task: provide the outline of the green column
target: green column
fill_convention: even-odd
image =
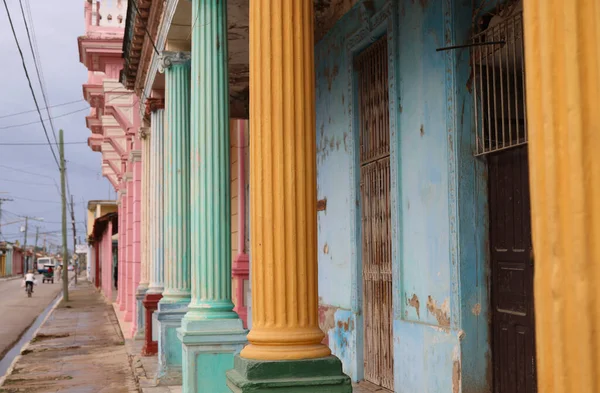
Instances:
[[[233,366],[233,356],[240,351],[246,341],[242,321],[233,310],[234,305],[231,299],[231,230],[229,110],[227,28],[226,2],[217,0],[192,0],[192,20],[197,21],[192,28],[192,106],[191,121],[193,132],[191,140],[191,217],[192,299],[178,335],[183,343],[183,393],[197,392],[224,393],[229,392],[226,384],[225,371]]]
[[[166,117],[165,128],[164,167],[165,182],[164,205],[164,244],[165,250],[164,273],[164,287],[163,296],[158,305],[157,318],[159,322],[159,379],[177,381],[181,375],[181,344],[177,337],[176,329],[181,326],[181,320],[187,311],[191,293],[190,270],[190,96],[190,54],[183,52],[163,52],[161,67],[165,74],[165,113]]]

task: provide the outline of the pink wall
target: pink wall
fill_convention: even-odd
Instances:
[[[237,136],[238,161],[237,159],[238,171],[238,196],[237,200],[238,206],[238,245],[237,247],[238,253],[234,258],[232,265],[232,279],[236,282],[234,297],[233,301],[235,305],[234,309],[243,321],[245,327],[247,327],[247,307],[244,296],[244,280],[249,280],[249,258],[246,252],[246,208],[246,194],[245,190],[246,186],[246,172],[245,168],[246,144],[245,138],[246,124],[246,120],[237,120],[236,123],[238,133]]]

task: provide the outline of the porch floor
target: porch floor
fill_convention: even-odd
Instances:
[[[384,388],[380,386],[375,385],[369,382],[363,381],[361,382],[353,385],[353,393],[371,393],[375,392],[386,393],[391,393],[391,391]]]

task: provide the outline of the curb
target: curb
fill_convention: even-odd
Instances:
[[[31,339],[29,342],[25,343],[21,349],[20,353],[14,358],[12,363],[8,368],[4,376],[0,378],[0,387],[2,387],[5,381],[8,376],[12,375],[14,368],[23,355],[20,354],[25,350],[28,349],[31,344]],[[34,332],[32,336],[32,339],[36,337],[38,333],[43,327],[46,322],[50,317],[61,302],[63,298],[62,293],[57,299],[53,307],[49,311],[45,318],[42,321],[40,325]]]

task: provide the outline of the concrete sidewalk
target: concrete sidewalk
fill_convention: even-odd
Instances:
[[[113,310],[88,281],[80,281],[77,287],[70,289],[70,300],[66,305],[63,301],[49,316],[31,342],[22,352],[0,389],[1,393],[25,392],[32,393],[68,392],[75,393],[127,393],[139,391],[131,370],[131,360],[127,353],[123,337]]]

